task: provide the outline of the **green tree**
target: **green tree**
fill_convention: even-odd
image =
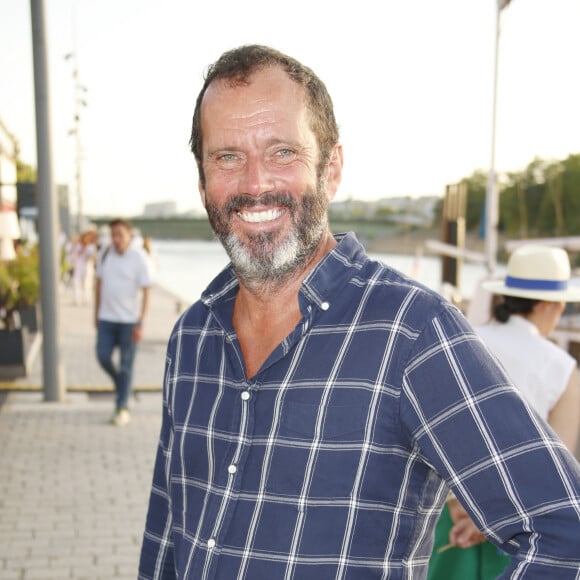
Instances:
[[[523,172],[509,174],[500,196],[500,215],[508,236],[525,238],[534,237],[580,235],[580,154],[570,155],[565,161],[534,159]]]
[[[37,174],[36,169],[18,159],[17,160],[17,181],[20,183],[35,183],[37,179]]]
[[[462,179],[461,182],[465,184],[467,188],[466,201],[466,230],[469,231],[477,230],[480,226],[483,214],[485,210],[485,203],[487,183],[487,174],[482,170],[477,170],[470,176]]]
[[[563,211],[566,227],[567,235],[575,236],[580,235],[580,154],[575,154],[570,156],[562,162],[563,171],[562,178],[562,197]]]

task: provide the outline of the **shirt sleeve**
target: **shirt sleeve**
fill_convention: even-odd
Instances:
[[[580,470],[576,461],[547,425],[524,401],[459,312],[450,305],[427,323],[417,340],[405,372],[401,402],[401,420],[408,428],[424,461],[441,475],[481,529],[492,542],[514,557],[501,578],[577,578],[580,561]]]
[[[169,483],[170,467],[170,454],[173,438],[173,430],[170,411],[167,379],[171,365],[169,360],[166,362],[161,430],[155,463],[154,472],[146,523],[141,552],[138,580],[176,580],[173,552],[172,515]]]

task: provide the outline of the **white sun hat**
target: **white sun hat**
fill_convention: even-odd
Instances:
[[[580,287],[570,285],[570,265],[568,254],[562,248],[534,245],[526,245],[514,250],[508,261],[506,279],[499,281],[487,281],[482,284],[483,288],[495,294],[519,297],[542,301],[565,302],[573,302],[580,301]]]

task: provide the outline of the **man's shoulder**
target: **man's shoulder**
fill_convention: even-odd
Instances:
[[[182,312],[177,319],[172,330],[170,342],[175,342],[176,339],[182,340],[185,337],[194,337],[198,336],[203,332],[209,331],[208,324],[208,316],[210,316],[210,309],[204,304],[202,300],[197,300]]]
[[[145,253],[145,251],[139,248],[132,245],[127,248],[123,254],[119,255],[120,260],[126,264],[126,265],[130,264],[134,267],[139,267],[139,268],[147,266],[147,259]]]
[[[370,257],[358,272],[355,272],[353,278],[354,282],[369,287],[376,300],[392,303],[397,308],[404,302],[412,304],[414,309],[418,309],[422,311],[445,308],[450,304],[442,295],[413,278],[384,262]]]

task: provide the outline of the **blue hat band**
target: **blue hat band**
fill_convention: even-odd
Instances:
[[[568,286],[568,281],[558,281],[534,279],[527,279],[509,276],[507,276],[505,281],[506,287],[530,290],[535,290],[558,291],[567,290]]]

